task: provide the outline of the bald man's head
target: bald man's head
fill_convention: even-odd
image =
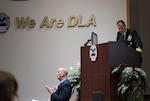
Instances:
[[[58,69],[56,74],[58,79],[61,81],[63,79],[67,77],[68,73],[67,69],[62,67]]]

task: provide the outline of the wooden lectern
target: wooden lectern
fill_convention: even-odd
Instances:
[[[98,44],[96,45],[97,49],[97,60],[94,62],[91,61],[89,56],[90,46],[87,46],[81,47],[81,84],[80,101],[92,101],[92,92],[99,91],[103,92],[104,94],[104,101],[121,101],[119,97],[117,95],[117,81],[113,76],[111,73],[112,69],[122,63],[127,64],[134,66],[140,66],[140,54],[137,52],[132,48],[120,42],[107,42],[109,43]]]

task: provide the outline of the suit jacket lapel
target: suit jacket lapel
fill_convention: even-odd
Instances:
[[[127,29],[125,40],[126,39],[127,42],[129,40],[127,40],[130,33],[129,29]]]
[[[57,90],[56,89],[56,93],[59,92],[60,89],[62,85],[65,81],[61,83],[60,83]]]

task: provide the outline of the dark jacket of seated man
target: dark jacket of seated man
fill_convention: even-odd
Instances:
[[[51,97],[51,101],[69,101],[70,97],[71,97],[71,93],[72,89],[71,85],[68,79],[67,79],[59,85],[58,88],[55,93],[52,93]]]

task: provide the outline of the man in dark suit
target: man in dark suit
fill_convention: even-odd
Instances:
[[[142,63],[141,52],[142,54],[142,46],[143,48],[142,42],[137,32],[135,31],[137,30],[128,29],[126,26],[125,22],[123,20],[119,20],[118,22],[117,20],[117,26],[119,30],[117,33],[117,39],[115,40],[120,41],[126,44],[130,47],[134,48],[137,52],[140,52],[140,57]]]
[[[59,68],[56,74],[58,79],[59,81],[60,79],[60,85],[58,87],[54,87],[54,88],[46,86],[47,90],[51,95],[51,97],[50,101],[69,101],[70,97],[71,97],[71,93],[72,89],[71,85],[68,79],[67,78],[68,73],[66,68]]]

